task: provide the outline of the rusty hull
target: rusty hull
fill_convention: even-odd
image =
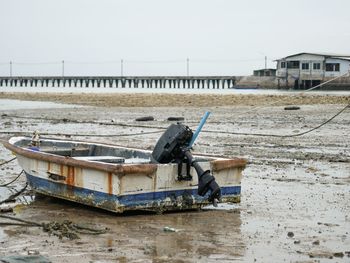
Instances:
[[[114,164],[84,161],[69,157],[55,155],[23,148],[4,141],[3,145],[17,155],[18,161],[26,173],[28,182],[36,192],[115,212],[122,212],[128,210],[147,210],[159,212],[170,210],[196,209],[208,204],[207,197],[200,197],[197,193],[197,179],[195,175],[192,181],[177,181],[177,164]],[[218,182],[222,187],[223,194],[222,202],[240,202],[240,184],[242,172],[247,162],[243,159],[215,159],[209,158],[206,169],[211,169]]]

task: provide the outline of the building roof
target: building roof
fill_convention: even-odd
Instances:
[[[350,55],[343,54],[327,53],[317,53],[301,52],[303,53],[298,53],[291,55],[285,57],[280,59],[274,60],[277,61],[282,60],[288,58],[301,55],[306,54],[314,55],[323,56],[327,58],[335,58],[339,59],[350,60]]]
[[[337,59],[349,60],[350,62],[350,56],[346,57],[341,56],[343,57],[337,57],[333,56],[335,57],[332,56],[332,58]]]

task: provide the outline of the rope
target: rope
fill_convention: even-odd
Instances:
[[[229,132],[214,130],[202,130],[202,132],[207,133],[225,134],[238,135],[256,136],[265,137],[276,137],[283,138],[292,137],[296,137],[304,135],[320,128],[328,123],[343,112],[350,107],[350,104],[348,104],[329,119],[317,126],[304,132],[298,133],[299,134],[281,135],[272,134],[252,133]],[[119,137],[136,136],[141,135],[154,134],[162,132],[167,128],[157,127],[163,130],[148,132],[144,132],[128,134],[79,134],[57,133],[41,133],[41,135],[61,136],[90,137]],[[28,134],[27,132],[9,131],[0,131],[0,133],[13,134]],[[156,128],[152,126],[145,126],[144,124],[143,128]],[[11,160],[10,161],[14,160],[15,158]]]
[[[4,203],[6,203],[12,201],[18,196],[22,193],[24,192],[28,185],[26,182],[26,185],[20,190],[14,194],[11,195],[11,196],[4,200],[0,201],[0,205]]]
[[[21,175],[24,171],[23,169],[17,176],[16,178],[9,182],[4,184],[0,185],[0,187],[5,187],[11,184],[17,180]]]
[[[23,223],[30,226],[41,226],[41,224],[36,222],[26,220],[18,218],[12,217],[13,216],[1,215],[0,213],[0,218],[3,218],[19,222]]]
[[[324,85],[337,79],[345,76],[348,74],[350,74],[350,72],[347,72],[343,74],[332,79],[325,82],[321,83],[320,84],[315,86],[316,87],[312,87],[304,91],[307,92],[313,90]]]
[[[137,136],[141,135],[154,134],[163,132],[163,130],[159,131],[143,132],[138,133],[118,134],[80,134],[60,133],[55,133],[43,132],[39,134],[42,135],[53,136],[57,136],[74,137],[72,136],[79,137],[120,137]],[[1,134],[11,134],[24,135],[33,134],[31,133],[19,131],[0,131]]]
[[[40,120],[59,121],[69,123],[88,124],[107,125],[117,126],[126,127],[146,128],[162,129],[166,129],[164,127],[156,126],[142,125],[138,124],[138,125],[133,124],[119,123],[102,122],[88,121],[83,121],[68,119],[63,118],[63,119],[52,118],[42,117],[21,116],[16,115],[6,115],[6,117],[15,118],[29,119]]]
[[[332,79],[322,83],[314,87],[308,89],[304,91],[299,91],[301,92],[296,93],[296,95],[303,95],[303,93],[311,91],[315,89],[333,81],[337,79],[345,76],[349,74],[350,74],[350,71],[343,74]],[[259,109],[265,108],[265,107],[274,105],[282,101],[284,99],[278,99],[280,100],[276,100],[273,102],[269,103],[266,105],[262,106],[258,106],[244,112],[239,115],[241,116],[248,113],[252,112]]]
[[[31,227],[31,226],[35,227],[35,225],[31,225],[23,223],[16,223],[4,222],[0,222],[0,226],[18,226]]]
[[[40,133],[40,135],[46,135],[67,136],[86,137],[122,137],[135,136],[149,134],[153,134],[163,132],[163,130],[161,131],[143,132],[138,133],[120,134],[72,134],[54,133]]]
[[[201,132],[214,133],[223,134],[242,135],[254,136],[269,137],[277,137],[281,138],[294,137],[301,136],[311,132],[320,128],[328,123],[343,112],[348,108],[350,108],[350,104],[348,104],[334,115],[321,124],[315,127],[304,132],[298,133],[299,134],[281,135],[271,134],[253,133],[249,133],[229,132],[212,130],[204,130]]]
[[[18,157],[15,157],[2,163],[0,165],[1,166],[11,162],[17,158]]]
[[[64,236],[65,237],[72,240],[81,238],[77,234],[84,234],[97,235],[106,233],[108,229],[107,228],[103,229],[97,229],[88,227],[65,220],[62,222],[52,221],[48,223],[39,223],[14,217],[5,215],[0,215],[0,218],[11,220],[17,222],[21,223],[9,223],[1,222],[0,225],[9,225],[28,226],[41,227],[44,232],[48,232],[51,236],[52,235],[58,236],[61,240]]]
[[[68,136],[85,137],[123,137],[143,135],[159,133],[167,128],[157,126],[139,125],[134,125],[119,123],[108,123],[88,121],[67,120],[63,119],[48,118],[36,117],[32,117],[24,116],[24,117],[13,115],[8,115],[8,117],[37,119],[44,120],[61,121],[77,123],[85,123],[103,125],[114,125],[118,126],[129,127],[148,128],[161,129],[160,131],[145,132],[126,134],[79,134],[57,133],[40,133],[43,135],[63,136],[70,137]],[[216,133],[220,134],[243,135],[251,136],[272,137],[278,137],[282,138],[289,137],[295,137],[303,135],[311,132],[323,126],[329,122],[344,111],[350,105],[347,105],[332,117],[325,122],[316,127],[304,132],[296,134],[288,135],[263,134],[259,133],[249,133],[229,132],[209,130],[204,130],[201,132]],[[345,76],[349,74],[350,72],[347,72],[343,74],[309,89],[298,93],[303,94],[304,92],[308,92],[319,87],[337,79]],[[255,107],[251,109],[240,114],[241,116],[259,109],[279,103],[283,99],[280,99],[262,106]],[[28,134],[24,132],[12,131],[0,131],[0,134]]]

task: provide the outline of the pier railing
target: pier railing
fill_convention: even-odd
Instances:
[[[182,88],[185,89],[223,89],[232,87],[235,83],[236,79],[234,76],[127,76],[123,77],[103,76],[66,76],[62,77],[54,76],[46,76],[42,77],[38,76],[14,76],[10,77],[0,77],[0,87],[49,87],[83,87],[130,88],[157,88],[161,89],[163,88],[178,89]]]

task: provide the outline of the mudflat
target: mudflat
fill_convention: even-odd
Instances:
[[[107,230],[105,234],[93,236],[81,234],[79,239],[71,240],[51,235],[36,227],[2,225],[0,229],[0,256],[39,253],[54,262],[252,262],[309,262],[313,260],[327,260],[337,262],[348,262],[350,254],[350,208],[349,204],[350,164],[350,108],[328,123],[302,136],[296,136],[325,122],[350,103],[350,96],[307,95],[211,95],[99,94],[40,94],[0,93],[1,98],[48,101],[72,104],[64,108],[41,108],[1,110],[0,131],[24,132],[30,134],[35,130],[57,137],[61,133],[69,133],[72,139],[97,141],[147,149],[152,149],[161,133],[170,123],[168,117],[184,117],[184,123],[195,129],[205,111],[210,110],[211,114],[194,147],[194,151],[213,155],[238,156],[246,158],[249,163],[243,173],[241,204],[220,204],[218,210],[195,211],[159,214],[147,213],[136,213],[119,215],[52,198],[37,196],[32,199],[28,196],[22,203],[30,203],[17,207],[11,215],[23,219],[41,222],[68,220]],[[21,170],[14,161],[0,169],[0,184],[13,179]],[[13,157],[6,149],[0,146],[0,163]],[[135,118],[153,115],[154,120],[140,124]],[[25,184],[25,177],[20,177],[13,189],[18,189]],[[0,192],[1,200],[12,191],[4,188]],[[284,110],[285,105],[299,106],[300,110]],[[163,227],[176,228],[176,232],[166,232]],[[120,134],[140,134],[132,136],[116,136]],[[145,132],[158,130],[160,133],[149,134]],[[78,107],[73,104],[88,105],[84,107]],[[0,223],[9,221],[1,218]]]
[[[223,95],[217,94],[201,94],[199,91],[197,95],[195,91],[191,94],[176,94],[154,93],[63,93],[41,92],[0,92],[0,98],[7,99],[13,99],[39,101],[48,101],[61,103],[87,105],[92,106],[117,107],[183,107],[189,106],[200,107],[223,106],[237,106],[241,105],[246,106],[269,105],[273,104],[275,106],[290,104],[345,104],[350,102],[350,95],[327,95],[311,93],[292,93],[283,95],[279,94],[227,94]]]

